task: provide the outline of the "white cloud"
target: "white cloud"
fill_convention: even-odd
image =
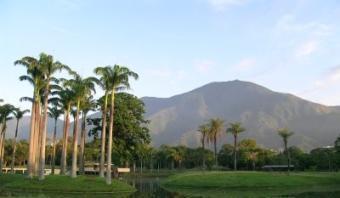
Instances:
[[[208,0],[209,3],[214,9],[219,10],[223,10],[230,6],[234,6],[241,5],[245,4],[247,1],[248,0]]]
[[[203,73],[205,73],[211,71],[215,62],[211,60],[197,60],[195,61],[194,62],[194,66],[198,72]]]
[[[317,51],[318,47],[318,42],[315,40],[310,40],[308,41],[303,43],[299,46],[297,47],[296,52],[297,53],[295,53],[297,57],[307,56],[312,54],[313,52]]]
[[[310,93],[322,90],[325,90],[336,85],[340,83],[340,65],[339,65],[330,69],[322,75],[319,79],[314,82],[313,87],[312,89],[303,92],[306,93]]]
[[[252,69],[256,64],[256,60],[251,58],[246,58],[244,59],[243,59],[238,63],[234,66],[237,70],[242,71],[248,71]]]
[[[285,33],[289,32],[290,33],[306,33],[311,34],[315,36],[327,36],[331,34],[332,34],[333,30],[331,26],[327,24],[322,23],[315,21],[311,21],[304,23],[300,23],[297,21],[295,16],[291,14],[286,14],[281,17],[276,24],[276,29],[278,32]]]

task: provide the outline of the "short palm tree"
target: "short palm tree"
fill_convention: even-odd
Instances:
[[[218,118],[213,118],[215,119],[211,119],[209,123],[210,128],[208,138],[210,142],[213,142],[214,146],[214,152],[215,162],[215,166],[219,165],[218,164],[217,157],[217,140],[222,132],[223,130],[224,121],[222,119]]]
[[[241,123],[237,122],[235,123],[230,123],[230,127],[228,128],[227,129],[226,133],[231,133],[233,135],[234,139],[234,170],[237,170],[237,152],[238,136],[239,134],[245,131],[245,128],[242,127]]]
[[[137,74],[126,67],[116,65],[112,67],[109,66],[105,67],[105,75],[102,80],[105,82],[101,84],[104,84],[103,88],[105,89],[106,94],[111,94],[110,107],[110,112],[109,133],[107,151],[107,166],[106,183],[110,185],[112,183],[111,172],[111,167],[112,159],[111,161],[112,153],[112,138],[113,134],[114,114],[114,110],[115,92],[130,88],[129,80],[131,76],[135,79],[138,79],[138,74]],[[104,75],[99,75],[102,76]]]
[[[52,152],[51,162],[52,160],[52,167],[51,174],[54,175],[55,173],[55,163],[56,147],[57,129],[57,125],[59,117],[61,116],[63,112],[62,111],[58,106],[56,103],[51,106],[53,107],[49,107],[49,117],[53,118],[54,120],[54,129],[52,143],[53,147]]]
[[[284,145],[285,152],[287,157],[288,169],[288,173],[290,170],[290,156],[288,148],[288,141],[289,137],[290,137],[295,133],[291,131],[287,128],[280,128],[282,129],[278,129],[278,135],[282,138]]]
[[[209,124],[202,124],[204,125],[200,125],[198,130],[201,134],[201,141],[203,153],[202,154],[202,164],[204,170],[206,166],[205,163],[205,142],[210,129],[209,128]]]
[[[12,159],[11,164],[11,172],[14,173],[15,158],[16,150],[16,145],[18,133],[18,129],[20,120],[22,119],[25,114],[30,112],[31,111],[27,109],[25,110],[20,110],[19,108],[15,108],[13,112],[13,114],[16,119],[16,124],[15,135],[13,143]]]
[[[4,156],[5,138],[7,126],[7,121],[12,119],[12,117],[10,116],[13,112],[15,108],[11,105],[9,104],[5,104],[1,106],[0,107],[0,126],[1,124],[0,133],[0,173],[2,173],[2,169],[4,157]]]

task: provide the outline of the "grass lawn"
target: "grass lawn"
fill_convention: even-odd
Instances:
[[[133,193],[136,189],[129,185],[123,182],[116,180],[112,179],[112,185],[106,185],[105,179],[101,178],[92,176],[78,176],[77,178],[73,179],[67,176],[47,176],[44,181],[40,181],[36,179],[31,180],[22,175],[17,175],[5,174],[0,176],[0,191],[8,191],[31,192],[68,193],[83,193],[90,194],[88,193],[112,194]]]
[[[284,173],[249,172],[227,172],[215,171],[207,172],[191,172],[179,174],[171,176],[162,183],[162,187],[170,191],[180,193],[187,196],[196,197],[263,197],[298,194],[306,192],[330,192],[340,190],[340,173],[291,173],[289,176]]]

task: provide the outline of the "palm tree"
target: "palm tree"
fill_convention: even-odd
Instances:
[[[67,157],[68,139],[69,135],[70,119],[70,115],[71,107],[73,103],[74,94],[73,91],[67,88],[64,88],[58,92],[58,94],[60,101],[62,109],[64,112],[64,123],[63,130],[62,149],[62,153],[60,165],[61,165],[61,170],[60,174],[63,175],[65,175],[67,171]]]
[[[255,164],[258,157],[258,152],[254,150],[250,150],[252,151],[249,151],[245,153],[246,155],[246,159],[252,163],[252,169],[255,170]]]
[[[38,126],[40,114],[40,104],[41,98],[40,96],[41,90],[45,85],[42,73],[39,65],[39,61],[33,57],[26,56],[14,62],[15,65],[20,65],[24,66],[27,70],[27,75],[20,76],[19,79],[22,81],[26,80],[33,85],[33,97],[31,113],[30,129],[29,142],[29,152],[27,168],[28,170],[28,177],[33,179],[36,169],[36,153],[38,153],[37,148],[37,139],[39,135],[37,129],[39,128]]]
[[[111,68],[112,67],[108,66],[106,67],[98,67],[94,70],[95,74],[99,76],[99,79],[100,83],[98,83],[102,88],[105,92],[105,94],[103,98],[104,99],[101,110],[102,110],[102,123],[101,142],[101,149],[99,177],[104,177],[105,152],[106,134],[107,118],[107,114],[109,91],[111,88],[110,72]]]
[[[73,136],[73,150],[72,161],[71,176],[72,178],[76,178],[77,174],[77,165],[78,143],[78,136],[79,120],[80,106],[82,101],[91,96],[92,92],[95,92],[95,86],[94,82],[98,81],[97,80],[97,79],[91,77],[83,79],[78,75],[76,75],[75,78],[64,82],[64,86],[69,87],[74,93],[74,101],[76,105],[76,115],[74,124],[75,126]]]
[[[39,179],[44,180],[45,154],[47,120],[48,114],[47,110],[48,106],[48,100],[50,92],[53,86],[50,83],[57,80],[53,76],[54,73],[63,69],[65,69],[71,72],[69,68],[57,61],[54,61],[53,56],[41,53],[38,60],[34,58],[28,56],[14,62],[15,65],[22,65],[26,67],[27,71],[27,75],[24,75],[19,78],[21,80],[26,80],[30,82],[34,87],[33,92],[32,113],[31,120],[31,126],[29,142],[30,146],[29,147],[28,171],[28,175],[31,179],[38,166],[38,160],[39,162]]]
[[[16,123],[15,135],[13,143],[12,161],[11,164],[11,172],[14,173],[15,157],[16,150],[16,146],[18,131],[19,123],[21,119],[22,119],[25,114],[30,112],[31,111],[27,109],[25,110],[20,110],[19,108],[15,108],[13,112],[13,114],[15,117],[17,122]]]
[[[101,75],[101,80],[104,80],[104,87],[107,94],[111,94],[111,102],[109,130],[108,144],[107,149],[107,168],[106,181],[107,185],[112,183],[111,172],[112,139],[113,132],[114,116],[114,107],[115,95],[116,91],[119,91],[130,88],[129,79],[131,77],[135,78],[133,79],[138,79],[138,74],[130,70],[126,67],[116,65],[113,67],[107,66],[105,70],[105,76]]]
[[[85,99],[81,104],[82,117],[81,132],[80,149],[79,160],[79,164],[80,168],[79,169],[80,174],[84,174],[85,170],[85,158],[84,160],[85,155],[85,151],[86,133],[86,125],[87,113],[88,115],[89,111],[94,110],[96,106],[96,102],[94,101],[92,96],[90,97]]]
[[[290,170],[290,156],[288,148],[288,141],[289,137],[293,135],[295,133],[291,131],[287,128],[280,128],[282,129],[278,129],[278,135],[281,136],[282,139],[284,144],[284,148],[287,156],[288,168],[288,174]]]
[[[64,65],[58,61],[54,61],[54,60],[53,56],[45,54],[46,53],[41,53],[39,57],[40,69],[44,77],[45,87],[44,86],[43,100],[44,104],[43,105],[43,112],[42,129],[40,141],[40,154],[39,175],[39,180],[43,180],[44,178],[45,161],[46,137],[47,129],[48,107],[48,101],[51,89],[51,84],[49,83],[53,82],[51,81],[58,82],[53,76],[57,71],[66,70],[70,72],[68,73],[72,73],[72,72],[68,66]]]
[[[209,128],[209,124],[202,124],[204,125],[200,125],[198,130],[201,134],[202,135],[201,137],[201,141],[203,152],[202,150],[203,154],[202,152],[203,156],[202,154],[203,161],[202,164],[204,170],[205,168],[205,142],[210,129]]]
[[[58,120],[62,113],[61,109],[58,108],[58,104],[54,103],[52,107],[49,107],[49,117],[53,118],[54,120],[54,130],[52,144],[53,145],[51,161],[52,161],[52,168],[51,172],[53,176],[55,173],[55,160],[56,150],[56,146],[57,126]]]
[[[227,129],[226,133],[231,133],[233,135],[234,139],[234,170],[237,170],[237,152],[238,136],[239,134],[245,131],[245,128],[242,127],[241,123],[237,122],[233,123],[230,123],[230,127],[228,128]]]
[[[9,116],[13,113],[15,107],[9,104],[5,104],[5,105],[0,106],[0,123],[2,127],[0,129],[0,173],[2,173],[2,169],[4,157],[4,156],[5,138],[7,126],[7,121],[12,119],[13,118]]]
[[[209,124],[210,128],[208,138],[210,142],[213,142],[214,146],[214,152],[215,162],[215,166],[219,165],[218,164],[217,157],[217,139],[220,135],[223,129],[224,121],[222,119],[218,118],[214,118],[209,121]]]

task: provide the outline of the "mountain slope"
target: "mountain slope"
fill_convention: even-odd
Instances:
[[[158,146],[162,144],[182,144],[195,147],[199,145],[199,134],[197,131],[198,126],[211,118],[219,117],[227,121],[226,123],[238,121],[242,122],[247,129],[247,131],[241,135],[241,138],[254,138],[261,144],[268,147],[277,148],[282,147],[281,140],[277,134],[276,129],[282,127],[287,127],[296,132],[291,139],[291,144],[299,146],[305,150],[309,150],[318,146],[331,145],[340,132],[338,121],[340,121],[340,112],[338,107],[329,107],[307,101],[292,95],[275,92],[253,83],[240,81],[236,81],[226,82],[217,82],[209,84],[189,92],[169,98],[156,98],[148,97],[142,98],[146,106],[146,116],[151,122],[150,127],[154,145]],[[223,133],[221,139],[220,144],[227,142],[231,142],[232,137]]]

